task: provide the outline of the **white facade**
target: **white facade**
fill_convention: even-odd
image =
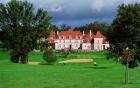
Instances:
[[[103,39],[107,39],[103,36],[101,37],[97,38],[99,37],[94,38],[94,50],[103,50],[109,48],[109,42],[108,42],[105,40]],[[101,34],[100,33],[100,35],[101,35]]]
[[[82,49],[85,50],[90,50],[91,48],[91,43],[83,43],[82,45]]]
[[[56,37],[54,31],[51,35],[51,39],[54,40],[55,45],[55,49],[58,50],[64,49],[67,48],[74,49],[75,51],[75,49],[90,50],[103,50],[109,48],[109,43],[107,42],[105,37],[99,32],[96,33],[96,35],[92,34],[91,31],[87,34],[84,34],[84,31],[83,34],[79,31],[73,31],[71,30],[67,31],[63,31],[59,33],[58,31]]]
[[[82,39],[56,39],[55,44],[55,49],[59,50],[60,49],[70,48],[73,49],[79,49],[80,48],[80,44],[82,44]]]

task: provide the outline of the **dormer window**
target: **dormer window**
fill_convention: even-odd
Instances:
[[[59,39],[61,39],[61,36],[59,36]]]
[[[66,39],[65,35],[64,37],[63,35],[63,39]]]
[[[78,36],[76,34],[76,39],[78,39]]]
[[[70,34],[69,39],[72,39],[72,36]]]

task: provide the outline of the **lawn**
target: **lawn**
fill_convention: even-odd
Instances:
[[[138,67],[134,69],[130,69],[129,72],[129,84],[125,85],[124,82],[124,66],[112,60],[107,60],[105,57],[106,51],[94,52],[74,52],[70,54],[69,54],[67,58],[64,58],[61,53],[56,53],[58,60],[54,65],[39,65],[19,64],[15,64],[10,62],[9,60],[10,56],[9,57],[9,52],[5,51],[0,51],[0,88],[140,88],[140,67]],[[92,63],[68,63],[65,65],[58,64],[58,61],[61,61],[67,59],[79,59],[83,58],[87,58],[95,60],[98,64],[98,67],[94,67]],[[28,57],[30,62],[31,61],[38,61],[42,63],[46,63],[45,62],[42,58],[43,53],[39,53],[31,52]]]

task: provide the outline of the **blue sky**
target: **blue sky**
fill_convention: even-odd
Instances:
[[[66,24],[75,27],[73,26],[78,26],[86,24],[92,22],[97,21],[111,23],[113,19],[117,13],[117,9],[118,5],[122,4],[122,3],[126,4],[131,3],[140,3],[140,0],[26,0],[33,3],[35,8],[43,8],[47,9],[50,16],[52,16],[52,18],[51,22],[56,25]],[[0,3],[5,3],[11,0],[0,0]],[[20,0],[23,1],[25,0]]]

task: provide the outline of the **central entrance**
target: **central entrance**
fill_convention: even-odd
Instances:
[[[94,39],[92,39],[90,43],[91,43],[91,50],[95,49],[94,48]]]
[[[72,49],[72,45],[69,45],[69,49]]]

